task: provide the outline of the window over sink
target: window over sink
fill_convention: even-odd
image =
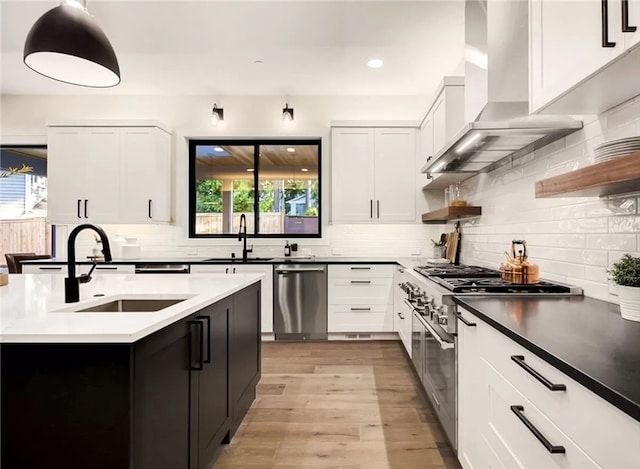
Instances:
[[[232,140],[211,139],[207,140],[190,140],[189,145],[189,204],[190,212],[189,234],[190,238],[211,237],[232,237],[238,234],[240,215],[245,214],[247,223],[247,233],[254,237],[321,237],[320,179],[321,139],[289,140],[278,139]]]

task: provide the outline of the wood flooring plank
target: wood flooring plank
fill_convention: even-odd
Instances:
[[[269,342],[262,345],[262,378],[257,389],[257,398],[230,444],[222,450],[214,469],[319,469],[460,469],[455,453],[449,444],[434,412],[426,398],[400,342],[396,341],[326,342],[295,343]]]

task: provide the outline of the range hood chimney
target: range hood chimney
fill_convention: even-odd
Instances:
[[[465,0],[465,117],[468,123],[422,168],[422,173],[459,173],[459,180],[463,180],[479,172],[488,172],[582,128],[582,122],[565,116],[541,116],[529,115],[529,93],[528,0]]]

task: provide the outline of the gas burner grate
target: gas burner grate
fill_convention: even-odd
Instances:
[[[430,265],[416,267],[413,269],[425,276],[430,277],[475,277],[479,276],[488,277],[500,277],[500,272],[496,270],[478,266],[454,265],[440,265],[436,266]]]
[[[447,278],[437,280],[445,287],[455,293],[509,293],[532,294],[567,293],[571,290],[568,286],[543,281],[533,284],[516,284],[501,280],[500,278]]]

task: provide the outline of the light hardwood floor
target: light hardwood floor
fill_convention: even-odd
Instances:
[[[258,396],[231,443],[221,451],[214,469],[286,468],[291,469],[322,468],[363,469],[460,469],[457,459],[421,389],[399,342],[389,341],[361,342],[263,343],[262,378],[258,387]]]

